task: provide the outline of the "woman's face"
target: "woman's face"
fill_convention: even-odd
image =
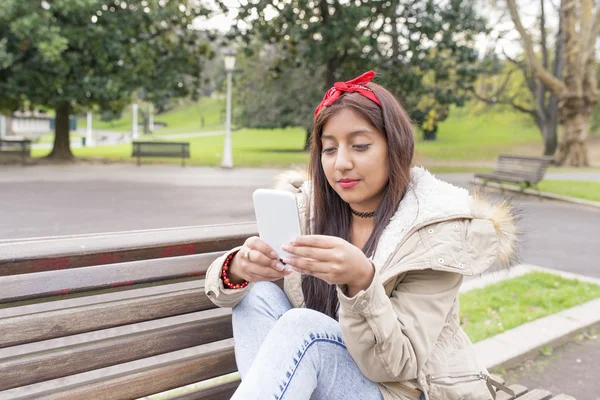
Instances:
[[[328,181],[337,194],[355,210],[365,212],[375,211],[381,200],[389,177],[387,149],[387,143],[384,135],[359,114],[351,109],[342,109],[331,117],[324,125],[321,138],[322,147],[321,162]]]

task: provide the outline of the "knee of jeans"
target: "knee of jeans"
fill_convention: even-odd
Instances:
[[[251,309],[261,308],[267,306],[273,306],[282,301],[287,301],[287,297],[281,288],[274,283],[262,281],[260,282],[255,282],[251,288],[241,301],[233,308],[233,312],[236,312]]]
[[[301,308],[295,308],[289,310],[283,314],[277,323],[277,329],[280,330],[282,335],[298,335],[303,336],[309,333],[318,332],[329,332],[331,333],[340,331],[338,322],[326,315],[313,309]]]

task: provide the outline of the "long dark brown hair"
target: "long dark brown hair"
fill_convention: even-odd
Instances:
[[[334,236],[350,241],[352,216],[349,207],[328,183],[321,161],[322,146],[321,137],[324,126],[331,116],[343,109],[350,109],[357,112],[386,137],[388,149],[389,180],[382,200],[375,211],[375,227],[362,250],[368,258],[373,255],[380,237],[406,192],[410,182],[410,171],[414,150],[414,141],[411,120],[394,95],[378,84],[368,82],[366,86],[374,92],[380,102],[381,106],[357,93],[345,93],[331,106],[323,108],[316,117],[312,136],[309,172],[313,186],[311,206],[307,208],[307,225],[309,233]],[[336,318],[338,303],[335,286],[313,276],[305,275],[302,281],[302,289],[307,307],[319,311]]]

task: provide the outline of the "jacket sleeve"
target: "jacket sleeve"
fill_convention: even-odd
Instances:
[[[226,289],[223,285],[221,274],[221,268],[226,258],[232,253],[239,250],[241,246],[235,248],[214,260],[207,270],[205,278],[205,292],[210,301],[219,307],[232,308],[240,302],[253,285],[253,283],[251,283],[244,288],[238,289]]]
[[[408,272],[403,276],[390,297],[388,297],[377,273],[369,287],[349,299],[345,294],[345,285],[336,287],[340,303],[339,318],[343,338],[350,353],[364,375],[375,382],[404,381],[417,378],[418,372],[427,361],[455,301],[462,281],[462,275],[455,273],[428,269]]]

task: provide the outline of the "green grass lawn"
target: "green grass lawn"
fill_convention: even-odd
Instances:
[[[470,107],[459,108],[453,107],[449,119],[440,124],[437,142],[423,142],[420,138],[421,133],[415,128],[417,162],[426,166],[431,165],[434,172],[477,172],[487,170],[481,166],[481,162],[492,163],[500,152],[516,152],[515,147],[539,144],[539,135],[535,127],[525,116],[511,111],[482,113],[475,111]],[[241,129],[233,133],[233,156],[235,165],[251,167],[263,166],[286,167],[308,161],[308,154],[302,152],[305,132],[300,128],[287,128],[285,129]],[[166,136],[170,134],[223,130],[223,126],[219,124],[219,113],[223,107],[222,100],[208,98],[204,98],[196,103],[188,102],[173,110],[156,117],[156,121],[168,122],[168,127],[157,130],[154,136]],[[172,140],[185,140],[191,143],[191,165],[201,165],[214,166],[220,163],[223,146],[223,136],[179,139]],[[119,146],[74,149],[75,155],[81,157],[100,157],[118,160],[130,160],[131,145],[117,145]],[[131,131],[131,112],[127,109],[121,120],[107,123],[94,122],[94,128],[120,131]],[[179,164],[178,160],[161,159],[155,160],[149,159],[145,162],[158,162]],[[48,151],[33,151],[33,156],[44,156]],[[205,115],[205,128],[200,127],[200,115]],[[85,118],[79,121],[79,127],[85,128]],[[143,138],[152,140],[153,136],[147,136]]]
[[[524,115],[509,111],[500,113],[491,111],[486,113],[476,113],[469,106],[461,108],[452,107],[450,117],[440,124],[436,142],[418,140],[416,148],[417,154],[436,160],[459,160],[470,161],[495,160],[501,152],[510,152],[517,146],[530,143],[540,142],[540,136],[534,124]]]
[[[300,150],[304,147],[305,133],[301,128],[288,128],[272,130],[242,129],[232,132],[232,142],[234,165],[239,166],[260,167],[278,167],[296,164],[307,164],[309,154]],[[224,140],[224,135],[183,139],[190,144],[191,159],[185,162],[191,165],[217,166],[221,163]],[[72,149],[76,157],[99,157],[117,160],[132,160],[131,155],[132,148],[131,144],[121,144],[123,145],[80,148]],[[182,162],[178,159],[160,159],[144,158],[145,162],[165,162],[177,164]],[[33,157],[45,156],[50,150],[32,150]]]
[[[225,110],[225,100],[203,97],[198,102],[184,101],[174,109],[164,113],[154,116],[154,121],[166,123],[166,127],[158,128],[155,133],[158,135],[166,135],[178,133],[185,133],[224,130],[224,125],[220,123],[221,115],[221,110]],[[109,130],[119,132],[131,132],[133,122],[131,107],[127,107],[124,111],[121,119],[107,122],[101,121],[99,113],[93,114],[93,118],[92,125],[94,129],[103,130]],[[84,116],[78,119],[78,128],[86,129],[87,125],[87,118]],[[138,115],[138,123],[142,124],[142,119]],[[202,117],[204,117],[204,126],[202,126]]]
[[[588,181],[551,180],[542,180],[539,184],[539,191],[544,192],[593,201],[600,202],[600,182]],[[520,186],[515,184],[503,183],[503,185],[512,186],[520,188]]]
[[[580,181],[570,181],[548,180],[544,180],[539,183],[539,191],[552,193],[560,195],[578,198],[587,200],[600,202],[600,182]]]
[[[460,295],[461,313],[461,325],[472,341],[476,342],[523,324],[600,297],[600,286],[576,280],[566,279],[552,274],[540,272],[533,272],[522,276],[490,285],[480,289],[476,289]]]

